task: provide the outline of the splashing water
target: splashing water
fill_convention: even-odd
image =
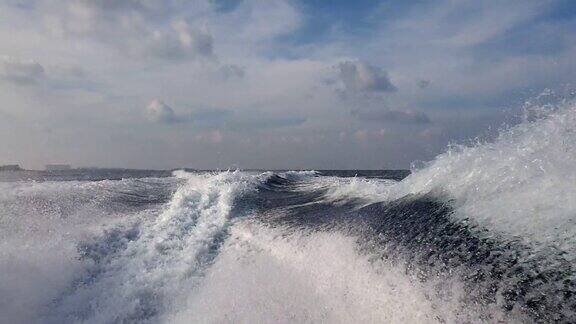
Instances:
[[[0,322],[22,323],[215,322],[491,322],[567,321],[576,320],[576,287],[574,266],[576,225],[576,105],[569,100],[530,114],[522,123],[501,132],[493,142],[452,148],[401,181],[384,178],[347,177],[351,172],[326,176],[314,171],[197,173],[177,171],[171,177],[92,181],[0,182]]]
[[[528,120],[501,133],[495,141],[471,147],[459,147],[440,155],[425,168],[411,175],[397,186],[393,197],[398,197],[406,194],[434,192],[447,195],[454,200],[457,216],[469,219],[489,229],[531,242],[545,244],[554,244],[566,251],[574,250],[576,211],[576,104],[572,102],[565,102],[555,108],[553,113],[541,116],[534,120]]]
[[[238,172],[227,172],[214,175],[196,175],[177,171],[176,176],[186,181],[176,192],[165,209],[156,219],[145,221],[126,229],[114,229],[97,238],[92,242],[85,243],[80,249],[82,257],[93,261],[94,265],[78,285],[60,301],[58,313],[68,314],[66,318],[85,319],[98,323],[148,320],[164,313],[170,308],[178,307],[178,296],[181,291],[193,290],[204,268],[211,262],[216,250],[222,241],[230,221],[230,212],[233,200],[240,192],[254,188],[255,178]]]

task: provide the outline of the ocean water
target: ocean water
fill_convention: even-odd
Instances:
[[[379,323],[576,322],[576,105],[565,102],[554,109],[501,132],[494,141],[453,148],[415,171],[197,171],[75,170],[49,173],[35,172],[0,173],[0,323],[294,323]]]

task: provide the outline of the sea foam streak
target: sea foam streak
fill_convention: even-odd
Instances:
[[[203,270],[211,261],[218,247],[225,235],[225,231],[230,219],[230,212],[234,198],[243,191],[253,189],[256,183],[254,177],[238,172],[227,172],[216,174],[204,174],[198,175],[178,171],[177,177],[185,179],[185,183],[177,190],[165,210],[155,219],[146,220],[131,228],[107,231],[104,235],[80,247],[82,256],[93,261],[93,266],[89,268],[85,278],[59,301],[57,318],[66,313],[64,319],[85,320],[94,323],[100,323],[148,320],[161,317],[169,310],[179,307],[179,295],[194,289]]]
[[[0,268],[5,271],[0,283],[6,301],[0,305],[0,311],[6,320],[17,322],[48,322],[81,321],[92,323],[103,323],[160,319],[167,310],[177,307],[180,292],[194,289],[203,270],[207,266],[225,235],[230,219],[230,212],[234,198],[245,191],[253,190],[259,181],[258,176],[239,172],[226,172],[214,174],[193,174],[177,171],[176,176],[180,185],[166,205],[147,209],[141,212],[120,208],[121,215],[98,216],[95,211],[104,209],[116,200],[132,202],[136,193],[128,191],[138,189],[137,180],[109,181],[90,183],[67,182],[23,185],[17,183],[5,185],[16,187],[17,197],[4,197],[2,202],[5,206],[23,208],[27,206],[31,217],[46,223],[47,231],[34,236],[14,235],[12,240],[2,240],[4,254],[0,260]],[[28,283],[5,281],[16,276],[18,268],[13,265],[14,255],[34,264],[41,276],[29,275]],[[70,226],[60,229],[68,220],[97,227],[110,222],[102,234],[96,227],[89,231]],[[100,198],[107,195],[111,197],[102,204],[90,204],[89,196]],[[59,207],[53,212],[42,207],[51,205],[66,206],[66,215]],[[33,308],[34,312],[9,306],[22,304]],[[25,227],[27,223],[11,219],[20,225],[12,228]],[[49,254],[63,255],[50,262]],[[57,200],[58,196],[65,198],[68,191],[71,200]],[[30,269],[31,264],[21,264],[20,268]],[[155,182],[176,182],[156,178]],[[48,277],[57,284],[43,282]],[[36,209],[40,196],[42,205]],[[19,244],[24,244],[25,248],[19,248]],[[22,287],[28,289],[21,294]],[[3,220],[12,218],[4,215]],[[75,235],[65,234],[76,231]],[[128,187],[122,186],[129,181]]]

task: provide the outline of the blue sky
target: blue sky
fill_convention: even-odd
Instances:
[[[430,160],[450,143],[464,143],[477,137],[493,135],[498,126],[518,120],[523,103],[548,88],[560,92],[572,91],[576,66],[576,1],[481,1],[428,1],[164,0],[10,0],[0,4],[0,126],[0,163],[20,162],[27,167],[40,167],[46,163],[71,163],[78,166],[106,166],[152,168],[194,167],[208,168],[406,168],[413,160]]]

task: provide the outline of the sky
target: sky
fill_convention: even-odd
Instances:
[[[48,163],[68,163],[78,167],[175,168],[225,169],[248,168],[271,169],[381,169],[408,168],[413,161],[429,161],[452,144],[465,144],[477,138],[487,138],[499,128],[515,122],[525,101],[547,89],[571,88],[576,76],[576,1],[566,0],[481,1],[471,0],[405,1],[235,0],[3,0],[0,5],[0,164],[18,163],[27,168],[41,168]]]

